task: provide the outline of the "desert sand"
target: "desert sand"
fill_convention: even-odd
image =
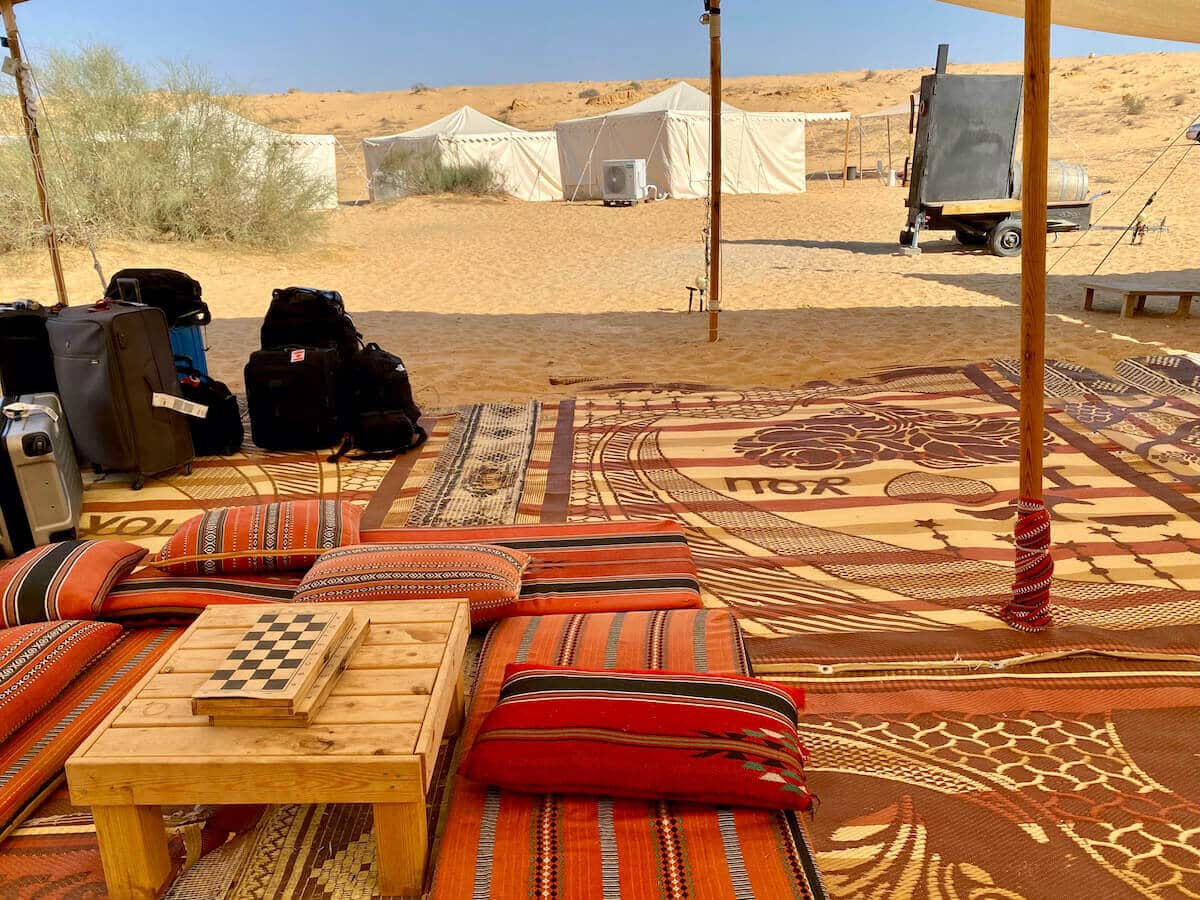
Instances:
[[[284,253],[253,252],[227,245],[106,242],[97,249],[107,274],[127,265],[181,268],[201,281],[216,320],[208,329],[212,373],[237,389],[273,287],[295,284],[339,289],[365,335],[406,358],[421,404],[434,409],[477,400],[560,396],[573,388],[551,382],[581,378],[688,381],[725,385],[778,385],[854,376],[889,366],[974,361],[1014,355],[1017,345],[1019,262],[959,247],[949,234],[928,235],[916,259],[896,254],[906,191],[873,181],[812,180],[807,194],[783,197],[737,196],[725,200],[725,283],[720,342],[707,344],[705,316],[687,314],[687,285],[703,268],[704,202],[673,200],[633,208],[452,197],[411,198],[387,204],[366,204],[359,139],[422,125],[467,103],[522,127],[544,128],[563,118],[593,114],[651,94],[673,81],[627,82],[459,87],[380,93],[285,94],[245,98],[253,117],[280,130],[338,134],[341,207],[330,213],[326,232],[306,247]],[[1188,153],[1153,205],[1151,222],[1166,219],[1169,231],[1151,234],[1143,247],[1118,246],[1100,274],[1161,273],[1200,278],[1200,150],[1178,143],[1139,183],[1134,180],[1200,112],[1200,54],[1149,54],[1054,61],[1052,157],[1088,164],[1094,191],[1113,191],[1095,204],[1100,227],[1082,236],[1065,234],[1050,246],[1047,355],[1109,372],[1124,357],[1200,349],[1200,317],[1172,319],[1173,301],[1152,301],[1145,315],[1122,320],[1115,297],[1099,297],[1094,312],[1082,312],[1080,279],[1090,274],[1167,172]],[[728,100],[747,109],[869,112],[906,101],[926,69],[731,79]],[[0,256],[0,298],[54,296],[43,252]],[[839,172],[844,134],[842,123],[809,126],[809,173]],[[65,257],[73,303],[94,299],[101,286],[86,252],[71,247]],[[887,157],[884,122],[865,125],[863,155],[867,169]],[[900,167],[907,152],[907,118],[892,118],[893,162]],[[1015,73],[1018,63],[952,67],[952,71]],[[1122,109],[1125,93],[1146,99],[1145,112],[1131,116]],[[578,94],[596,88],[599,102],[589,104]]]

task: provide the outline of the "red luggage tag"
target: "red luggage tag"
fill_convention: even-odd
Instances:
[[[293,364],[303,362],[306,355],[306,350],[302,349],[291,350],[290,363]]]

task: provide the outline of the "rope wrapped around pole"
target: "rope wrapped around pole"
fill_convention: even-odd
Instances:
[[[1012,595],[1000,615],[1012,628],[1036,633],[1051,625],[1050,603],[1053,563],[1050,553],[1050,516],[1043,500],[1044,413],[1047,192],[1051,0],[1025,0],[1025,54],[1022,198],[1020,458],[1018,518],[1015,530],[1016,566]]]

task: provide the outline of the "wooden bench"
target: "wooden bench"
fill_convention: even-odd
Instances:
[[[1178,296],[1179,303],[1175,318],[1189,318],[1192,298],[1200,293],[1200,284],[1191,285],[1171,284],[1132,278],[1089,279],[1083,282],[1085,293],[1083,306],[1084,310],[1092,310],[1096,290],[1108,291],[1121,294],[1123,298],[1121,314],[1123,318],[1132,318],[1135,313],[1143,310],[1148,296]]]

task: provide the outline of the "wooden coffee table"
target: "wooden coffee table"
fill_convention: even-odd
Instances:
[[[275,604],[209,607],[188,629],[156,669],[141,681],[66,763],[72,802],[92,807],[108,889],[112,898],[153,897],[163,888],[171,870],[160,806],[202,804],[372,803],[381,894],[421,894],[428,845],[425,801],[443,733],[453,733],[462,722],[463,694],[461,671],[469,629],[468,604],[464,601],[359,604],[353,608],[370,618],[371,627],[309,727],[218,727],[191,712],[190,698],[260,615]],[[319,604],[311,609],[329,609],[344,604]]]

